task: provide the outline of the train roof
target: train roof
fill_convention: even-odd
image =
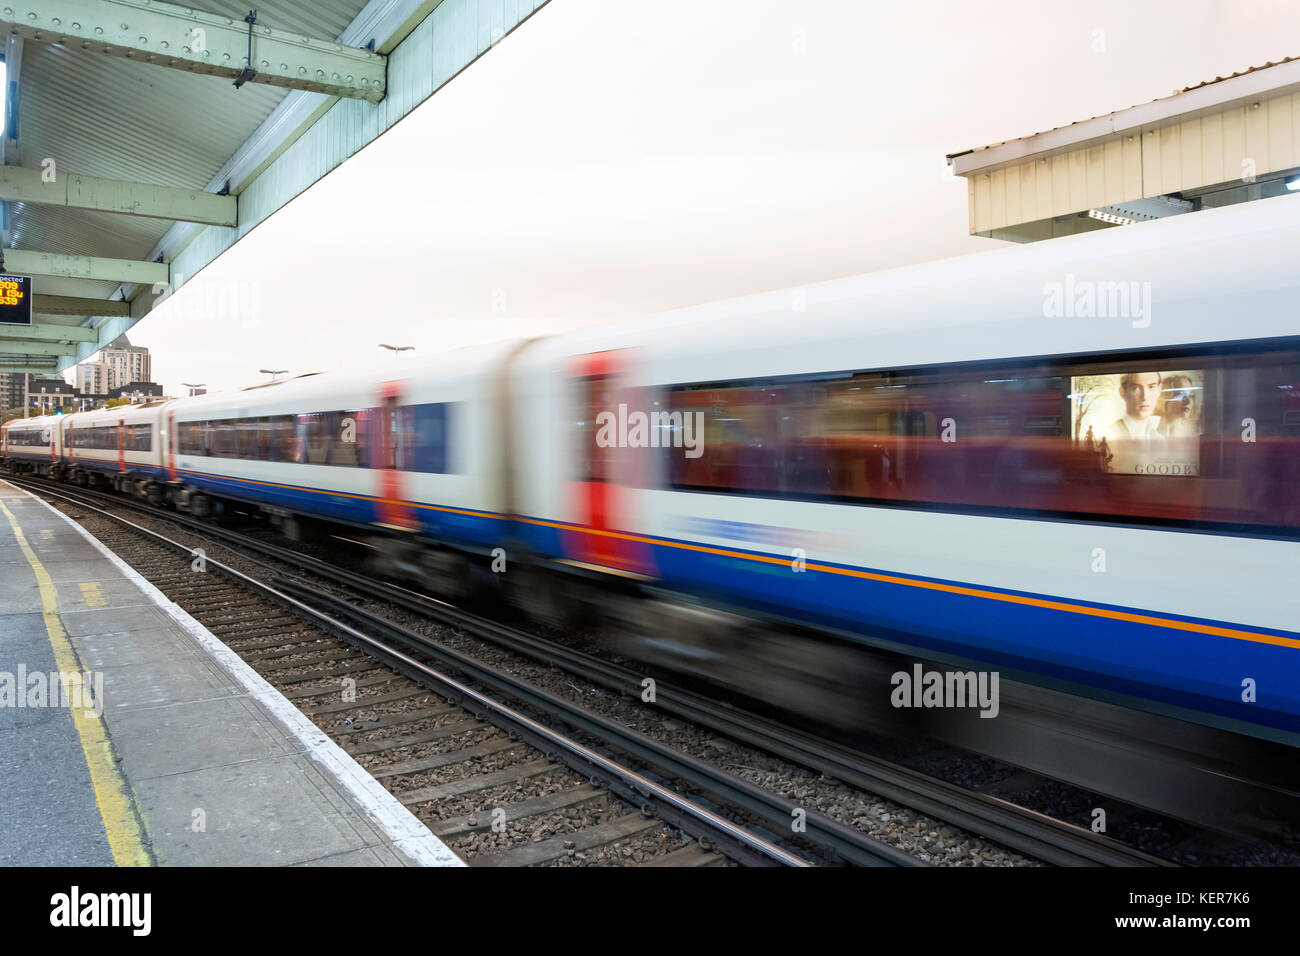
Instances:
[[[1300,248],[1300,195],[1292,195],[1076,235],[685,308],[622,324],[584,328],[556,336],[528,354],[538,362],[548,355],[637,347],[679,363],[671,372],[687,382],[724,370],[716,360],[755,375],[826,371],[838,360],[855,367],[903,367],[1062,354],[1085,354],[1296,335],[1292,305],[1300,280],[1293,265]],[[1050,316],[1046,300],[1055,285],[1062,292],[1088,283],[1096,288],[1115,283],[1130,285],[1146,298],[1147,316]]]
[[[168,404],[167,401],[141,404],[129,404],[83,412],[79,412],[57,417],[60,422],[68,422],[74,427],[93,427],[116,424],[123,419],[129,422],[154,421],[160,408]]]
[[[59,416],[47,415],[13,420],[7,423],[6,427],[12,428],[16,427],[23,428],[41,428],[46,427],[58,421],[65,416]]]
[[[291,413],[305,406],[367,407],[373,403],[376,382],[389,381],[434,381],[444,383],[481,374],[484,368],[498,364],[519,343],[508,341],[473,346],[420,357],[403,355],[375,362],[362,369],[351,369],[345,372],[314,373],[232,392],[222,392],[174,400],[172,409],[179,413],[240,417],[253,413],[269,415]]]

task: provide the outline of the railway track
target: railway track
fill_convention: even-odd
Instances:
[[[1168,861],[1111,838],[1023,806],[1003,794],[970,789],[878,757],[852,750],[761,716],[744,712],[696,693],[659,682],[654,706],[662,711],[841,782],[888,799],[1052,865],[1168,865]],[[381,602],[451,627],[623,695],[639,696],[644,676],[631,669],[281,546],[183,515],[161,511],[118,496],[80,489],[73,491],[40,479],[22,479],[31,490],[101,511],[93,501],[167,521],[225,544],[236,552],[253,553],[318,578],[346,593],[332,593],[286,578],[273,582],[282,597],[328,617],[332,631],[357,641],[348,628],[378,633],[394,645],[434,657],[441,666],[468,673],[499,692],[511,693],[512,678],[355,605],[353,595]],[[645,758],[655,742],[535,687],[523,695],[531,705],[598,739],[618,740],[619,751]],[[814,817],[813,850],[834,861],[871,862],[873,851],[854,845],[858,831],[829,818]],[[800,808],[758,796],[746,781],[733,777],[726,790],[742,811],[778,830]],[[285,677],[297,679],[295,645],[270,644],[278,635],[256,633],[253,647],[214,627],[237,651],[260,655],[249,662],[273,667]],[[432,733],[438,728],[410,727],[385,709],[373,714],[344,716],[321,724],[331,734],[343,726],[346,741],[358,740],[354,726],[368,726],[373,720],[408,730],[407,736]],[[395,793],[417,808],[425,795],[433,802],[451,795],[466,796],[473,791],[433,784]],[[659,766],[698,787],[709,778],[709,768],[695,759]],[[485,822],[467,813],[441,835],[483,831]],[[472,784],[501,788],[506,777],[481,774]],[[554,796],[554,806],[539,797],[527,806],[557,811],[565,797]],[[321,715],[345,714],[345,710],[306,696],[305,709],[324,705],[336,708]],[[724,862],[683,852],[675,861]],[[384,738],[346,746],[386,747]],[[547,790],[558,783],[549,777],[538,782]],[[292,691],[291,697],[314,689],[308,685]],[[386,751],[371,749],[357,759]],[[530,760],[530,774],[542,764]]]
[[[203,554],[204,574],[194,573],[195,548],[115,514],[94,501],[226,537],[235,534],[111,496],[20,479],[16,482],[65,507],[75,520],[105,523],[93,533],[217,636],[291,700],[473,866],[594,864],[706,865],[920,865],[919,858],[562,699],[308,584],[283,576],[265,580]],[[254,551],[254,540],[234,535]]]
[[[1063,786],[1038,774],[1020,773],[989,786],[963,786],[890,760],[858,751],[662,681],[658,682],[656,709],[844,784],[877,795],[1038,860],[1054,865],[1173,866],[1170,857],[1156,854],[1032,808],[1034,794]],[[23,478],[18,483],[92,507],[92,500],[177,525],[221,543],[237,554],[254,554],[328,583],[325,590],[311,588],[300,597],[329,609],[327,613],[388,633],[393,640],[434,645],[429,638],[355,606],[370,600],[455,630],[564,672],[628,698],[640,696],[644,674],[563,644],[475,614],[289,548],[184,515],[159,510],[118,495],[83,489],[72,490],[47,480]],[[1170,820],[1171,825],[1193,833],[1176,846],[1175,860],[1194,862],[1208,854],[1211,859],[1225,859],[1224,840]],[[849,834],[836,834],[811,845],[814,856],[835,861],[864,862],[871,854],[860,854],[847,840],[856,829],[848,826]],[[1094,797],[1093,805],[1102,805],[1121,820],[1135,809]],[[769,806],[756,817],[781,832],[784,819]],[[453,653],[449,666],[470,666],[471,657]],[[565,702],[550,694],[539,706],[558,707]],[[601,733],[609,734],[615,724],[605,719]],[[302,582],[285,581],[287,588],[302,587]],[[600,715],[584,714],[580,719],[590,721]],[[837,821],[826,819],[828,834]]]

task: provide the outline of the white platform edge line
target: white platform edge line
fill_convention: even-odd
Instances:
[[[171,618],[197,641],[225,671],[247,690],[249,696],[264,706],[357,802],[401,852],[421,866],[467,866],[464,862],[359,764],[314,724],[295,706],[204,626],[172,601],[79,524],[36,495],[30,496],[75,529]]]

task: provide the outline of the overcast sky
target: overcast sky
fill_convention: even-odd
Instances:
[[[422,352],[561,329],[996,247],[997,241],[968,237],[966,181],[950,177],[945,153],[1026,135],[1167,95],[1177,88],[1300,52],[1300,3],[1281,0],[1116,0],[1109,2],[882,3],[844,0],[555,0],[388,132],[255,229],[131,330],[131,340],[153,351],[154,378],[176,395],[184,380],[223,390],[257,382],[262,366],[301,372],[397,361],[377,343],[413,345]],[[256,314],[229,317],[219,305],[230,300],[253,305]]]

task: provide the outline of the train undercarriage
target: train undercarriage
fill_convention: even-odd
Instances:
[[[599,644],[609,653],[646,668],[647,676],[676,678],[717,689],[741,706],[819,729],[849,744],[869,739],[924,746],[928,742],[977,753],[1140,807],[1148,807],[1229,834],[1276,840],[1289,838],[1300,815],[1300,774],[1294,748],[1090,695],[1073,686],[1050,687],[1029,675],[1006,671],[998,684],[997,720],[982,719],[977,708],[907,708],[890,703],[897,675],[919,667],[949,672],[981,668],[977,661],[923,655],[905,645],[905,636],[834,633],[660,588],[655,583],[513,553],[509,557],[450,548],[409,534],[392,534],[310,518],[285,510],[221,499],[187,485],[50,464],[9,462],[9,470],[122,493],[149,504],[221,523],[246,515],[256,516],[294,543],[319,545],[340,538],[365,546],[369,573],[488,615],[514,614]]]

